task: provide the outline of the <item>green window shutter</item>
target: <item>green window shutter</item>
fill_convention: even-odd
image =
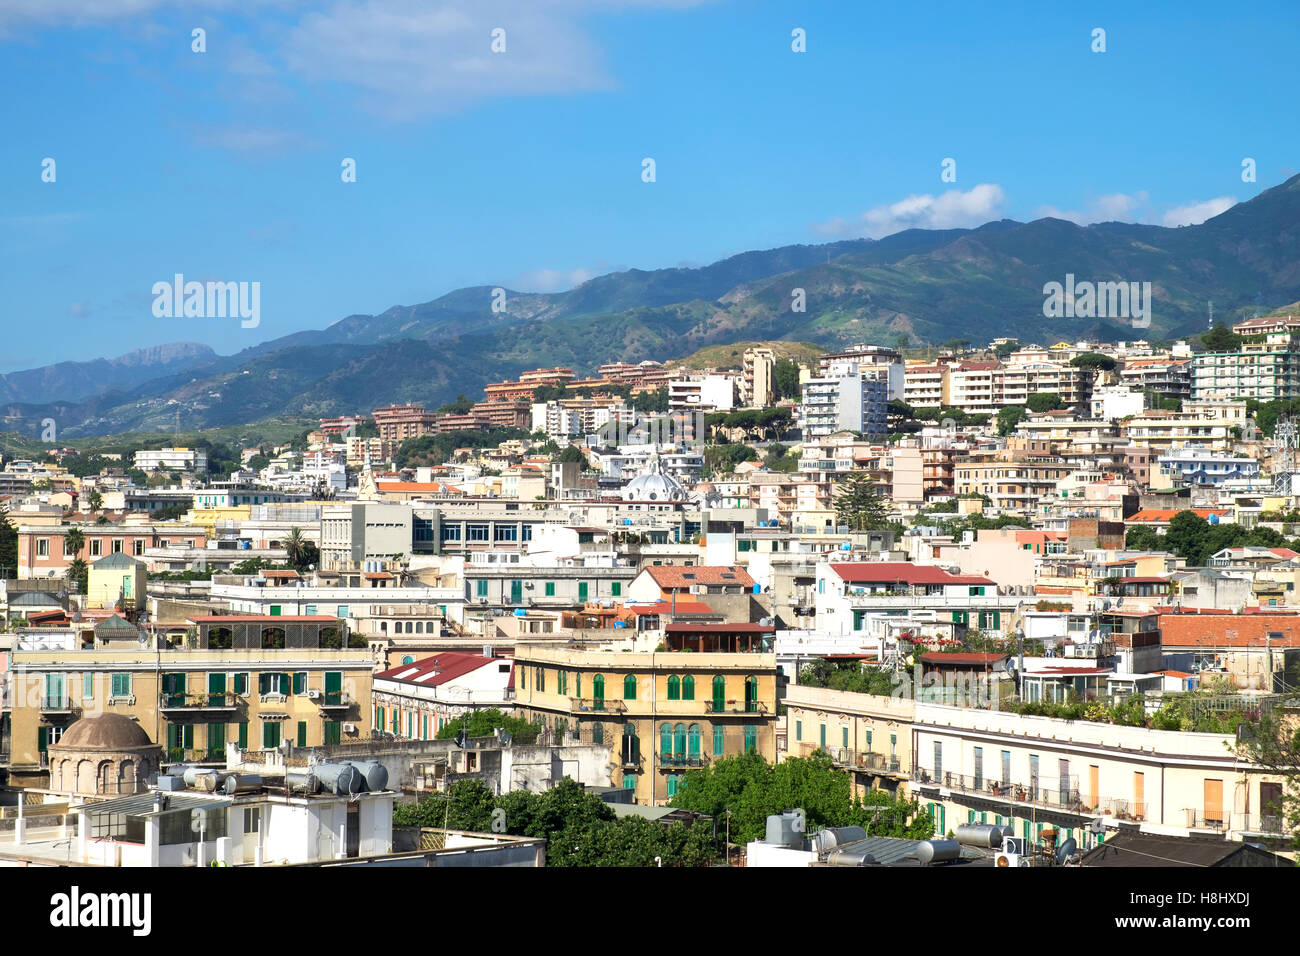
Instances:
[[[485,579],[481,579],[476,582],[476,596],[481,597],[488,597],[488,581]]]
[[[849,746],[849,730],[847,726],[842,727],[842,747],[847,749]]]
[[[131,675],[128,673],[116,673],[112,675],[112,697],[129,697],[131,694]]]
[[[796,741],[801,743],[802,739],[802,721],[797,719],[796,724]]]
[[[248,691],[248,673],[233,673],[233,693],[240,695],[246,695]]]
[[[183,746],[187,749],[193,749],[194,745],[194,724],[185,724],[183,727]]]
[[[341,743],[341,723],[337,721],[328,721],[324,722],[323,739],[324,745],[336,745]],[[427,731],[427,721],[426,723],[426,733]]]
[[[307,747],[307,725],[306,721],[297,721],[297,746],[302,747]]]
[[[671,701],[680,700],[680,678],[676,675],[669,675],[667,686],[667,699]]]
[[[725,748],[725,739],[723,727],[715,725],[713,732],[713,755],[715,758],[723,755]]]
[[[595,703],[595,710],[603,709],[602,705],[604,698],[604,675],[598,674],[593,677],[593,695]]]
[[[722,712],[725,708],[725,679],[720,675],[716,675],[712,681],[712,702],[714,712]]]
[[[635,675],[627,674],[624,680],[624,689],[623,696],[625,700],[636,700],[637,683]]]
[[[678,723],[674,729],[674,754],[681,755],[686,752],[686,728],[684,724]]]
[[[249,724],[246,720],[238,724],[238,745],[242,751],[248,749],[248,732]]]
[[[824,722],[820,726],[820,747],[824,749],[826,746],[826,726]]]
[[[306,693],[307,686],[307,673],[301,672],[294,672],[292,678],[293,693],[296,695],[302,695]]]
[[[744,752],[756,751],[757,747],[757,727],[754,725],[746,725],[744,729]]]
[[[94,698],[93,682],[94,684],[94,675],[90,673],[83,674],[83,697],[89,699]]]
[[[270,616],[281,616],[282,614],[281,606],[277,605],[270,606]]]
[[[660,725],[660,754],[664,757],[672,756],[672,732],[671,727],[667,722]]]
[[[687,700],[691,701],[695,700],[695,681],[693,676],[688,675],[683,678],[682,685],[682,700]]]
[[[280,723],[273,721],[263,721],[263,749],[274,749],[278,747],[281,741],[281,732]]]
[[[701,732],[698,724],[691,724],[688,731],[688,750],[691,758],[699,758],[701,753]]]
[[[49,727],[42,726],[38,728],[38,753],[42,755],[46,754],[49,742]]]
[[[544,595],[547,597],[555,597],[555,582],[551,581],[552,582],[546,582],[544,588]]]
[[[212,755],[219,755],[224,756],[225,744],[225,738],[226,724],[215,722],[208,724],[208,752]]]
[[[621,596],[621,582],[614,581],[611,585],[611,592],[612,596],[617,597]]]
[[[259,694],[266,694],[270,692],[272,675],[264,672],[258,674],[258,690]]]
[[[588,582],[579,582],[578,587],[578,594],[579,600],[585,601],[588,598],[589,588]]]

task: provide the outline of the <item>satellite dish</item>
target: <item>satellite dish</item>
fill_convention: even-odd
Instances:
[[[1067,860],[1074,855],[1077,849],[1077,843],[1072,837],[1064,842],[1057,852],[1056,858],[1059,865],[1064,865]]]
[[[1104,826],[1103,819],[1099,817],[1090,822],[1089,829],[1092,834],[1100,834],[1104,832]]]

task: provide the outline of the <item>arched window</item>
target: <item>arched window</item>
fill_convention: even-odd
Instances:
[[[680,700],[681,683],[679,677],[675,675],[671,675],[668,679],[667,686],[667,694],[668,700]]]
[[[598,721],[591,724],[592,744],[604,744],[604,738],[603,723]]]
[[[725,711],[725,680],[723,676],[717,674],[712,681],[712,711],[716,713]]]
[[[419,634],[423,634],[423,622],[418,620],[415,624],[415,633]]]
[[[745,681],[745,712],[750,713],[757,712],[758,708],[758,679],[754,676],[748,676]]]
[[[663,723],[660,727],[660,754],[664,757],[670,757],[673,752],[673,741],[671,724]]]
[[[689,726],[687,735],[688,743],[688,754],[691,759],[698,759],[701,755],[701,729],[698,724],[693,723]]]
[[[683,757],[686,753],[686,726],[682,723],[677,723],[674,729],[674,753]]]
[[[593,710],[599,711],[603,710],[603,706],[605,690],[604,685],[604,675],[598,674],[593,677],[593,693],[594,697],[593,704]]]
[[[380,627],[381,633],[387,634],[388,625],[386,621],[380,621]]]
[[[285,646],[285,630],[281,627],[263,627],[261,634],[262,649],[283,649]]]
[[[639,737],[637,736],[635,723],[626,722],[623,729],[622,752],[624,767],[634,766],[640,762],[639,743]]]
[[[231,628],[223,626],[212,627],[208,632],[208,647],[211,649],[232,649],[233,645],[233,636]]]
[[[681,774],[669,774],[667,780],[667,796],[670,798],[674,797],[680,789],[681,778]]]
[[[691,701],[695,700],[695,680],[693,676],[687,674],[682,681],[682,700]]]
[[[626,700],[636,700],[637,680],[634,674],[629,674],[625,676],[623,698]]]

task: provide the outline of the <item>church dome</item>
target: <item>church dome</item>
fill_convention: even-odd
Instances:
[[[154,746],[149,736],[138,723],[121,714],[104,714],[98,716],[82,718],[71,724],[53,747],[70,750],[104,750],[117,751]]]

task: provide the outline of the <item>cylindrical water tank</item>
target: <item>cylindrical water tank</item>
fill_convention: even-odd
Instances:
[[[313,772],[319,781],[323,791],[339,795],[348,795],[363,792],[365,787],[364,776],[350,763],[320,763],[313,768]]]
[[[210,768],[204,768],[196,765],[184,764],[177,764],[169,767],[169,771],[170,775],[181,777],[187,787],[194,787],[195,783],[195,776],[200,773],[209,772]]]
[[[918,844],[915,852],[915,856],[922,866],[937,862],[953,861],[960,858],[961,846],[956,840],[926,840]]]
[[[287,773],[286,778],[286,783],[289,789],[298,792],[305,792],[311,794],[319,793],[321,789],[320,780],[312,773]]]
[[[385,766],[380,762],[371,760],[372,761],[345,761],[356,768],[365,780],[365,789],[371,792],[379,792],[384,790],[388,781],[388,772]]]
[[[195,789],[199,789],[207,792],[215,792],[223,782],[223,776],[219,773],[215,771],[205,773],[201,773],[195,776]]]
[[[996,849],[1001,846],[1003,837],[1003,828],[997,825],[977,824],[962,824],[955,828],[956,841],[961,844]]]
[[[833,828],[826,828],[818,832],[814,837],[815,847],[818,853],[827,853],[843,845],[867,839],[865,828],[854,826]]]
[[[230,774],[225,777],[221,789],[226,795],[254,791],[259,789],[263,786],[261,776],[254,774]]]

